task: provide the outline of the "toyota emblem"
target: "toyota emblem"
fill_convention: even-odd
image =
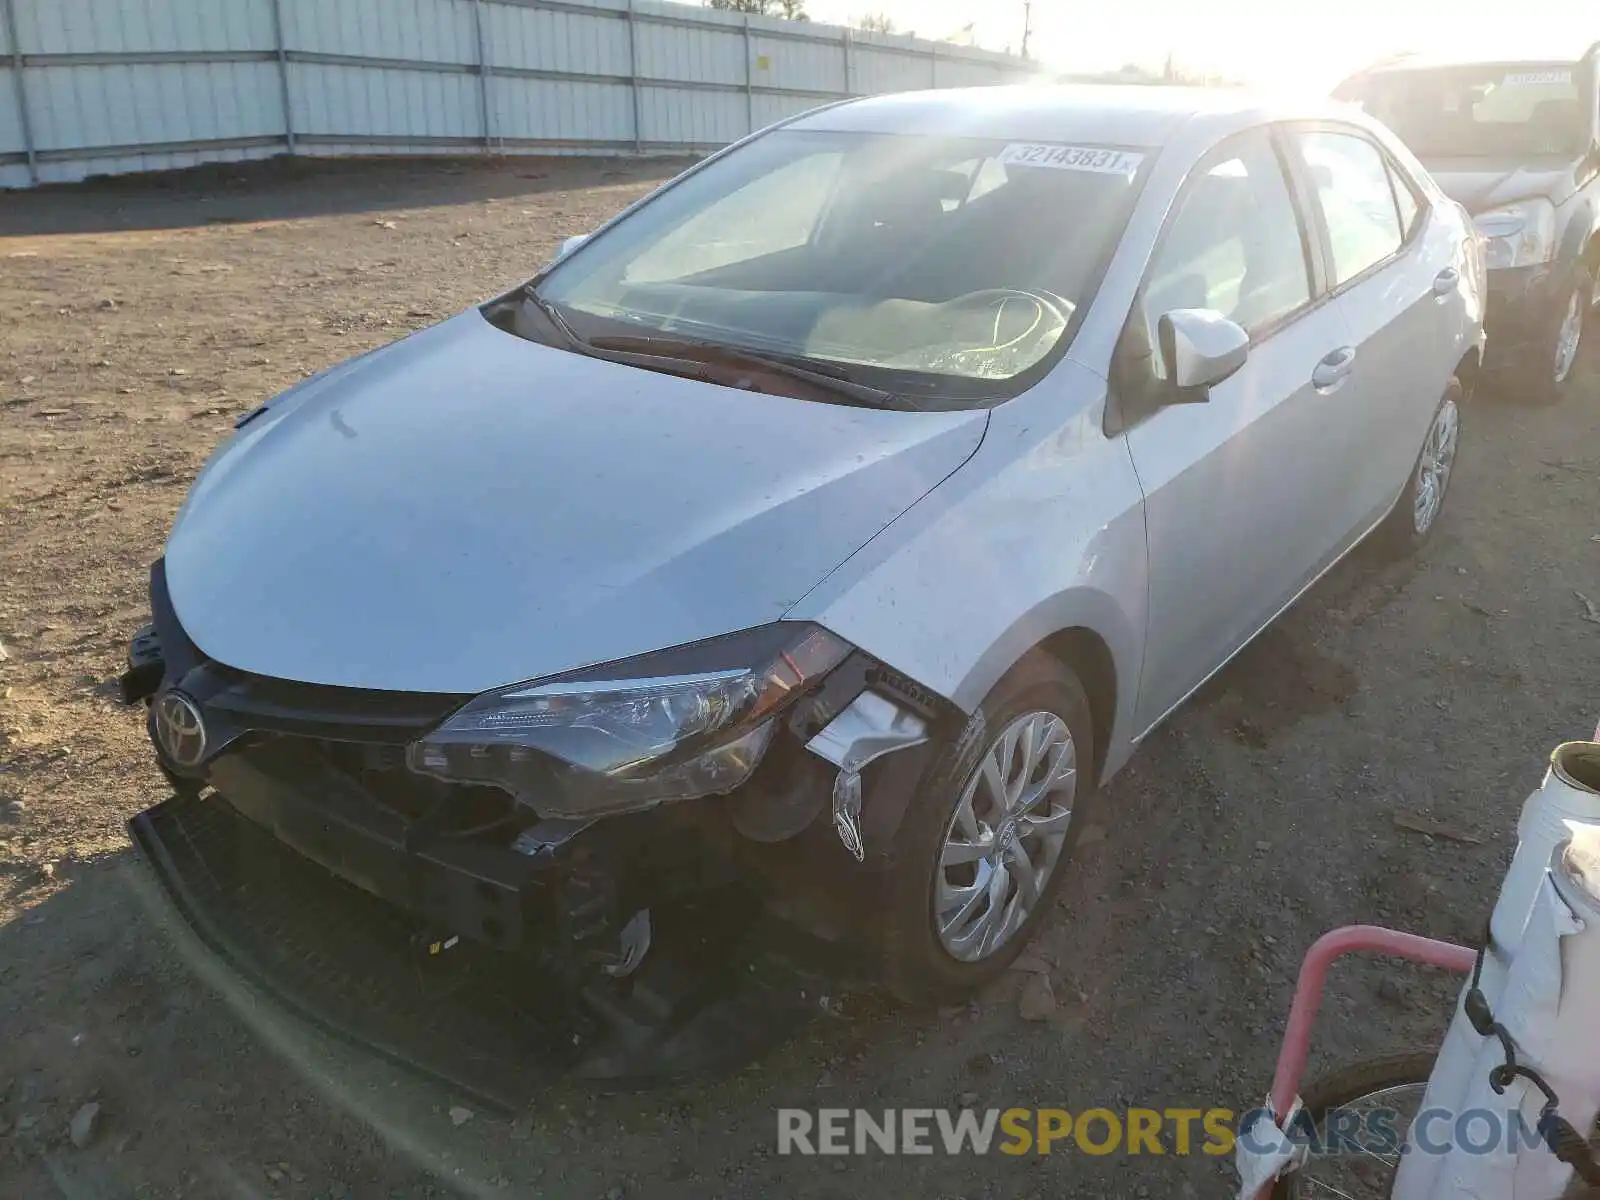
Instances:
[[[208,740],[204,721],[196,704],[181,692],[168,690],[156,700],[154,716],[156,734],[160,747],[175,766],[188,768],[198,765],[205,756]]]

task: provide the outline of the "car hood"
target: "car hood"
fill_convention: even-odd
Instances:
[[[1574,189],[1575,164],[1571,162],[1533,164],[1468,158],[1435,158],[1422,160],[1445,193],[1475,215],[1508,203],[1533,197],[1546,197],[1558,205],[1569,198]]]
[[[242,670],[304,682],[380,689],[467,693],[770,622],[972,455],[987,423],[986,411],[919,413],[865,409],[766,395],[649,372],[534,344],[498,330],[474,310],[306,382],[276,400],[217,451],[180,509],[165,555],[173,607],[190,638],[209,657]]]

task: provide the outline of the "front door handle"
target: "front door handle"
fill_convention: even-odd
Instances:
[[[1357,353],[1353,347],[1345,346],[1330,352],[1318,363],[1312,374],[1312,385],[1320,392],[1332,391],[1351,373]]]
[[[1459,283],[1460,275],[1459,271],[1452,266],[1439,272],[1434,279],[1432,286],[1432,293],[1438,297],[1445,297],[1454,291]]]

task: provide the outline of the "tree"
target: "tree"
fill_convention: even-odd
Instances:
[[[766,16],[772,16],[795,21],[806,21],[810,18],[805,11],[804,0],[706,0],[710,7],[723,10]]]
[[[882,34],[892,34],[896,31],[893,19],[887,14],[880,12],[870,12],[853,18],[851,23],[854,27],[863,31]]]

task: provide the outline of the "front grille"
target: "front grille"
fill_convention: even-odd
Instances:
[[[467,696],[450,694],[391,692],[301,683],[252,674],[208,661],[190,671],[179,686],[225,722],[241,729],[302,735],[335,741],[373,743],[402,747],[427,732],[467,700]]]
[[[357,789],[368,802],[392,814],[408,825],[421,825],[428,833],[460,837],[502,833],[508,841],[519,826],[533,820],[532,812],[519,808],[509,794],[495,787],[452,783],[413,772],[405,764],[405,748],[400,745],[343,741],[299,735],[270,733],[252,735],[235,750],[258,768],[298,786],[309,796],[318,793],[321,784],[332,782]]]

